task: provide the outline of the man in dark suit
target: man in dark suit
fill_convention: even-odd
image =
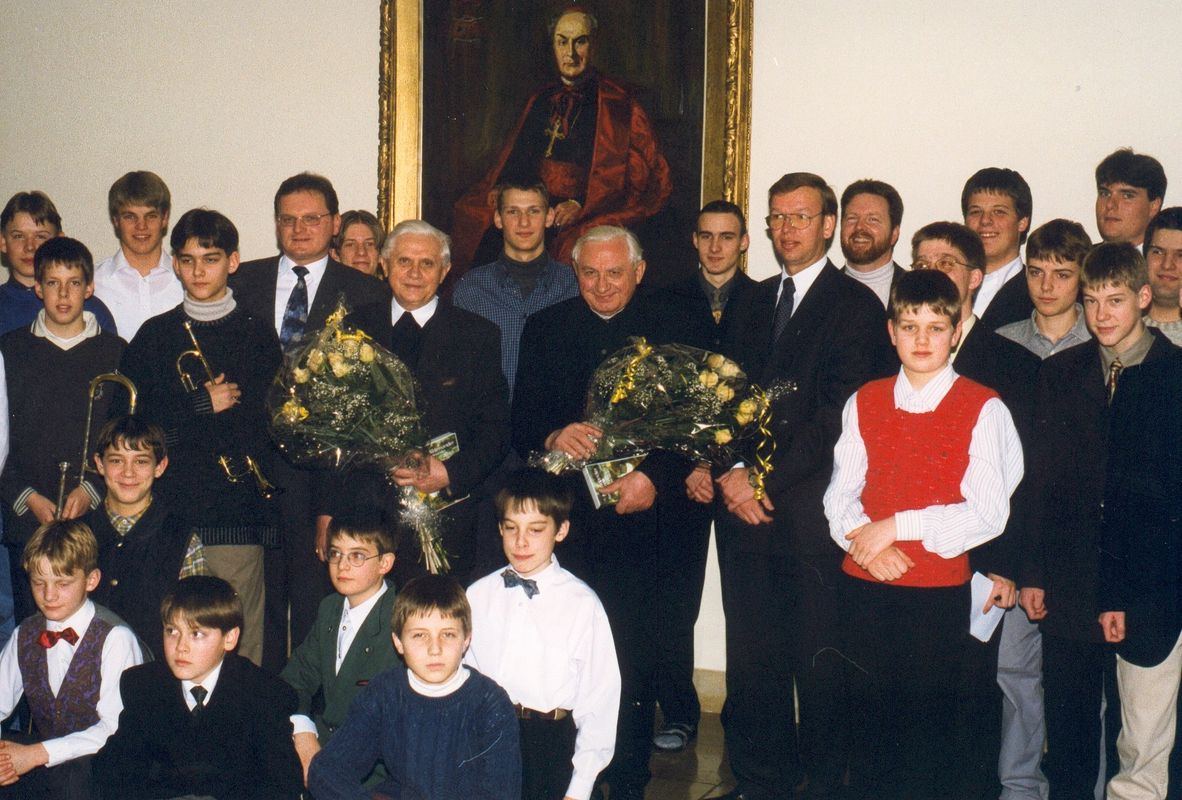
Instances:
[[[650,685],[655,658],[652,639],[658,563],[656,499],[664,492],[683,492],[690,465],[681,459],[659,451],[649,454],[634,471],[600,491],[621,493],[619,503],[595,509],[579,472],[567,476],[574,499],[570,534],[557,551],[562,564],[588,583],[601,599],[611,624],[621,675],[621,706],[614,759],[603,775],[612,787],[612,798],[640,799],[650,776],[648,764],[653,732],[654,704]],[[584,418],[586,391],[594,371],[606,357],[628,344],[631,336],[652,337],[655,331],[647,305],[636,293],[646,267],[639,243],[629,231],[614,226],[595,227],[576,243],[573,253],[580,295],[532,315],[524,330],[512,414],[513,446],[523,458],[536,451],[560,450],[577,459],[591,458],[602,431]]]
[[[991,167],[982,169],[968,179],[962,191],[961,206],[965,224],[980,237],[985,250],[986,260],[983,279],[975,295],[972,311],[991,332],[1005,324],[1029,318],[1034,308],[1027,289],[1019,247],[1025,242],[1032,215],[1032,195],[1029,185],[1019,173],[1011,169]]]
[[[738,359],[751,378],[767,389],[780,384],[783,393],[773,399],[771,428],[776,446],[763,500],[755,499],[751,466],[732,469],[718,481],[723,502],[731,513],[716,524],[727,627],[727,699],[723,714],[727,748],[738,785],[730,798],[784,797],[808,773],[808,797],[830,797],[840,789],[848,755],[847,684],[841,648],[837,592],[842,552],[830,539],[821,501],[831,475],[833,447],[841,431],[841,410],[848,397],[868,380],[891,374],[898,366],[888,337],[884,307],[871,290],[844,275],[825,257],[837,226],[837,197],[821,177],[806,172],[784,175],[769,190],[768,232],[783,271],[760,284],[755,296],[733,321]],[[799,701],[800,731],[794,728],[793,680]]]
[[[410,368],[422,390],[422,424],[428,436],[437,441],[450,440],[454,454],[440,458],[427,452],[418,468],[401,467],[392,472],[394,484],[457,501],[444,512],[442,537],[452,573],[465,585],[473,577],[478,488],[504,458],[509,448],[508,386],[501,368],[500,335],[496,324],[438,298],[438,289],[450,267],[450,242],[447,235],[421,220],[400,222],[390,233],[383,248],[382,258],[394,300],[361,307],[346,319],[396,354]],[[349,475],[336,501],[338,507],[384,508],[388,522],[393,523],[398,517],[398,492],[391,489],[386,475],[370,470],[357,470]],[[404,530],[393,570],[397,586],[425,570],[416,534]]]
[[[342,295],[351,308],[388,299],[390,293],[380,281],[343,265],[329,257],[329,250],[340,225],[338,197],[329,179],[305,171],[281,182],[274,199],[276,234],[281,254],[241,264],[229,281],[236,302],[256,318],[273,320],[285,352],[290,352],[302,335],[321,329]],[[276,672],[283,666],[290,648],[304,640],[316,616],[319,601],[330,591],[323,562],[323,546],[317,544],[316,516],[322,511],[309,470],[298,468],[275,454],[265,474],[285,491],[279,499],[283,537],[282,549],[266,551],[266,621],[264,635],[264,665]],[[290,604],[290,633],[287,625]]]
[[[1001,781],[1006,781],[1007,797],[1037,797],[1039,783],[1046,783],[1037,769],[1043,741],[1038,640],[1026,648],[1006,645],[1005,628],[1014,627],[1027,635],[1032,627],[1021,610],[1008,613],[1001,632],[996,632],[986,644],[966,635],[957,696],[957,734],[963,768],[957,778],[961,797],[971,800],[997,797],[1002,792],[998,767],[1003,739],[1003,698],[998,676],[1003,669],[1014,688],[1007,688],[1012,718],[1022,721],[1014,726],[1015,732],[1036,731],[1010,747],[1013,765],[1001,773]],[[999,335],[973,314],[974,297],[982,282],[988,250],[970,227],[951,222],[934,222],[917,231],[912,240],[913,267],[917,269],[937,269],[949,276],[957,287],[961,302],[962,336],[951,360],[957,373],[996,391],[1007,405],[1024,446],[1029,442],[1032,399],[1039,365],[1038,359],[1023,347]],[[971,567],[994,581],[990,596],[1002,598],[998,605],[1012,609],[1016,601],[1017,562],[1022,528],[1020,512],[1026,484],[1020,484],[1012,499],[1010,516],[1003,534],[970,552]],[[1022,287],[1026,279],[1019,274]]]
[[[841,271],[871,288],[886,307],[889,301],[890,292],[898,278],[906,270],[893,260],[893,249],[898,240],[903,212],[903,202],[896,188],[882,181],[871,179],[861,179],[850,184],[843,192],[841,198],[840,246],[847,263]]]
[[[687,482],[692,491],[660,492],[657,500],[659,551],[658,600],[656,604],[658,653],[655,685],[664,725],[654,736],[654,746],[663,751],[679,751],[696,736],[701,707],[693,684],[694,628],[700,608],[712,520],[713,482],[708,468],[698,468]],[[659,341],[688,345],[733,357],[729,332],[735,309],[748,303],[758,284],[738,268],[749,243],[746,219],[740,207],[726,200],[716,200],[706,204],[699,213],[692,239],[699,256],[699,272],[656,293],[652,303]]]

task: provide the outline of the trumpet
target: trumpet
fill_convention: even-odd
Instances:
[[[90,461],[90,447],[95,399],[100,395],[102,384],[108,382],[120,384],[127,390],[129,396],[128,413],[134,415],[136,408],[137,390],[133,382],[125,376],[115,372],[98,374],[90,382],[88,390],[88,402],[80,469],[78,475],[78,486],[85,482],[87,471],[94,472],[94,468]],[[55,519],[61,519],[65,506],[67,478],[70,465],[68,461],[59,462],[60,477],[55,515]]]
[[[199,384],[216,381],[216,376],[195,335],[191,321],[186,320],[183,325],[194,347],[183,352],[178,357],[175,364],[178,375],[186,391],[194,392]],[[283,491],[267,479],[258,462],[252,455],[245,454],[241,457],[242,467],[238,469],[235,457],[227,454],[217,456],[217,461],[229,481],[236,484],[247,478],[253,478],[257,492],[263,499],[270,500]],[[186,362],[194,360],[204,373],[205,381],[186,369]]]

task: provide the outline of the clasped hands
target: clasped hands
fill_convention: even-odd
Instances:
[[[636,513],[650,509],[655,501],[657,492],[654,483],[642,472],[635,470],[615,481],[598,489],[604,495],[619,493],[619,498],[614,508],[618,514]],[[585,422],[575,422],[551,433],[543,443],[547,450],[560,450],[573,459],[585,461],[594,455],[603,432],[599,427]]]

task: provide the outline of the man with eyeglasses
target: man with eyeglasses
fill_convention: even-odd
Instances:
[[[1010,411],[1025,453],[1030,439],[1033,397],[1040,360],[1020,345],[996,333],[973,314],[973,298],[984,277],[988,251],[972,228],[953,222],[933,222],[916,231],[912,240],[912,269],[937,269],[949,276],[957,287],[961,302],[962,335],[951,359],[957,373],[997,392]],[[1002,696],[998,681],[998,656],[1002,633],[996,630],[987,643],[966,636],[957,695],[957,717],[954,728],[960,754],[957,798],[1035,798],[1032,775],[1039,777],[1037,760],[1022,779],[1011,777],[1003,795],[999,774],[1002,722]],[[1028,483],[1024,480],[1011,498],[1011,513],[1003,534],[970,552],[970,567],[994,581],[989,596],[994,604],[1006,609],[1014,607],[1022,530],[1021,510]],[[1007,775],[1014,775],[1017,769],[1011,768]]]
[[[848,756],[847,664],[842,656],[837,591],[842,553],[829,537],[822,501],[832,470],[832,451],[840,433],[842,405],[866,381],[893,374],[898,364],[888,338],[884,307],[872,291],[840,272],[826,256],[837,229],[837,197],[822,177],[804,172],[786,174],[770,187],[767,233],[781,267],[780,274],[761,283],[753,300],[734,318],[735,352],[750,378],[765,388],[783,387],[773,401],[771,424],[776,446],[765,480],[767,496],[757,500],[753,486],[755,461],[735,468],[718,480],[719,495],[730,514],[720,515],[716,527],[727,629],[727,698],[723,716],[729,758],[738,786],[727,798],[778,798],[787,795],[807,774],[807,797],[831,797],[840,790]],[[793,685],[801,719],[797,731]]]
[[[329,179],[306,171],[283,180],[274,197],[276,235],[281,251],[277,256],[242,263],[229,282],[235,301],[253,316],[273,320],[285,352],[290,352],[304,334],[320,330],[342,294],[352,309],[365,304],[390,300],[389,289],[383,284],[330,258],[329,250],[340,225],[338,197]],[[282,518],[283,550],[267,550],[266,628],[264,646],[264,666],[278,672],[288,653],[288,604],[290,599],[290,642],[302,642],[315,618],[319,602],[329,591],[323,565],[316,550],[316,521],[320,508],[310,480],[312,472],[276,457],[274,472],[267,477],[286,490],[279,499]]]
[[[840,245],[846,262],[843,272],[872,289],[886,308],[890,292],[898,278],[905,270],[893,260],[893,249],[899,237],[903,208],[902,198],[894,187],[882,181],[871,179],[861,179],[850,184],[841,195]]]

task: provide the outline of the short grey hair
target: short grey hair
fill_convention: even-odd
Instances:
[[[627,229],[617,226],[602,225],[593,227],[577,240],[572,250],[572,261],[577,263],[580,255],[585,244],[609,242],[623,239],[627,246],[630,262],[634,266],[643,260],[643,250],[635,235]]]
[[[425,221],[417,219],[400,221],[388,234],[382,248],[381,255],[382,259],[388,259],[392,253],[400,236],[407,234],[427,235],[434,238],[439,243],[441,260],[446,266],[451,264],[451,238],[447,234]]]

